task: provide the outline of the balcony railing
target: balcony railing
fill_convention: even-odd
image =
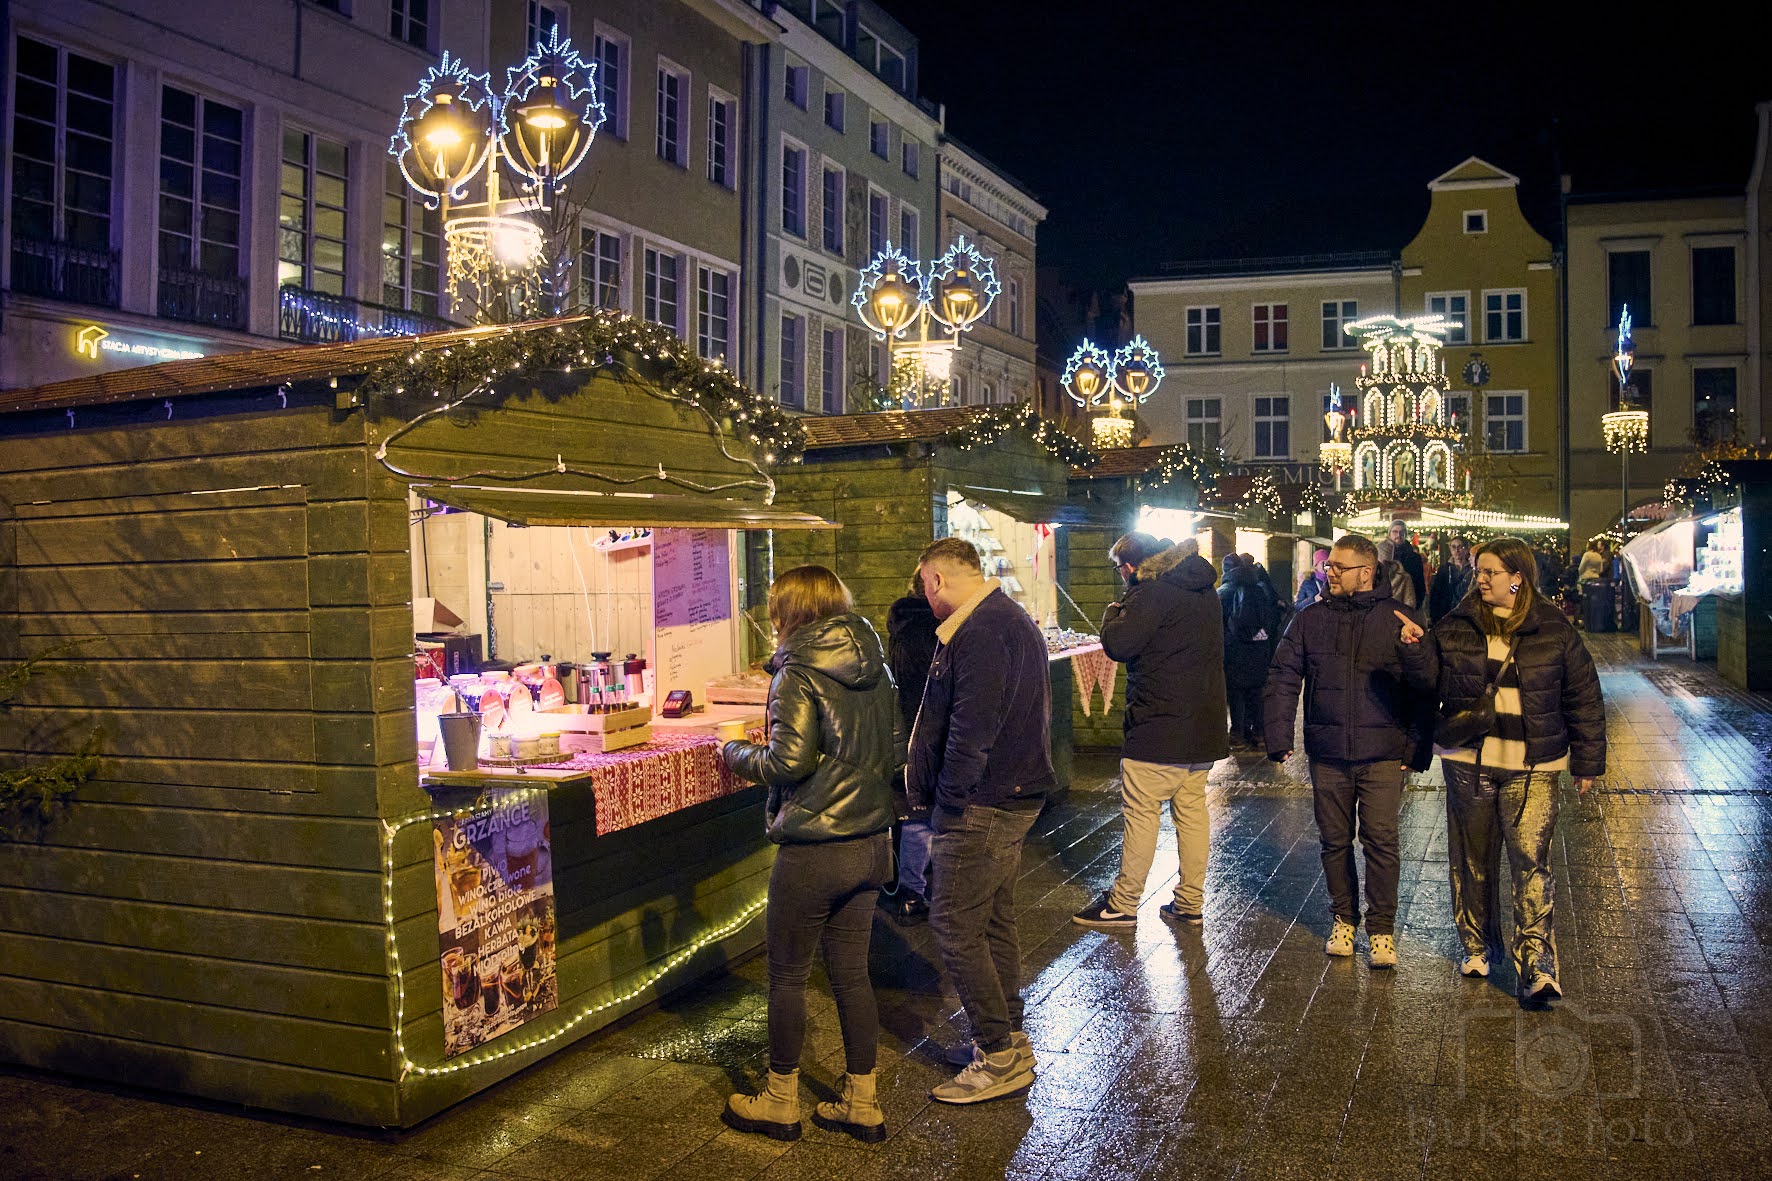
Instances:
[[[15,233],[12,238],[11,291],[20,294],[39,296],[105,307],[117,307],[119,302],[119,253],[114,251],[85,248],[62,242],[24,237]]]
[[[304,343],[341,343],[387,336],[415,335],[454,329],[461,326],[439,317],[291,286],[285,286],[279,289],[279,337]]]
[[[236,278],[222,278],[195,271],[162,267],[159,275],[158,312],[162,317],[241,331],[247,327],[246,281]]]

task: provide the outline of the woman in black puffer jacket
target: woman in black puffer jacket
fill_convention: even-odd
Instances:
[[[767,917],[769,1077],[763,1094],[731,1096],[724,1119],[740,1130],[792,1141],[801,1135],[797,1072],[805,1035],[805,987],[821,941],[846,1051],[846,1074],[838,1101],[818,1104],[818,1119],[867,1142],[885,1138],[884,1120],[874,1094],[879,1016],[867,969],[874,900],[890,874],[890,829],[895,817],[890,783],[898,758],[898,702],[881,643],[869,621],[854,613],[851,595],[834,573],[821,566],[802,566],[785,572],[770,588],[767,606],[780,646],[768,665],[772,673],[765,744],[731,740],[722,749],[724,760],[739,776],[768,786],[767,832],[780,848],[769,880]]]
[[[1475,703],[1494,682],[1496,724],[1467,748],[1438,747],[1446,779],[1452,903],[1465,958],[1459,970],[1468,977],[1486,976],[1501,945],[1499,917],[1500,855],[1505,843],[1513,873],[1515,930],[1511,948],[1523,1002],[1542,1003],[1561,996],[1553,922],[1554,883],[1550,862],[1560,772],[1568,770],[1583,795],[1605,770],[1604,712],[1600,681],[1580,636],[1557,609],[1537,592],[1535,557],[1520,539],[1499,537],[1474,552],[1473,590],[1427,634],[1411,621],[1402,622],[1400,653],[1409,685],[1435,697],[1442,717],[1453,716]]]

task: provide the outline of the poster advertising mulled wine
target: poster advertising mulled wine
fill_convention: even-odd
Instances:
[[[546,792],[491,789],[472,812],[434,821],[434,836],[446,1058],[472,1049],[558,1007],[558,985],[555,966],[556,929]]]

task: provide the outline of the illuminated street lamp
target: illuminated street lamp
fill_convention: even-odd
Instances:
[[[1355,413],[1351,406],[1346,412],[1342,408],[1340,388],[1331,382],[1330,389],[1330,409],[1323,416],[1330,438],[1319,446],[1320,466],[1334,470],[1336,478],[1336,491],[1340,492],[1343,473],[1352,467],[1353,450],[1347,436]]]
[[[1649,412],[1634,407],[1630,377],[1635,355],[1635,346],[1630,334],[1632,321],[1626,304],[1622,309],[1615,346],[1613,370],[1618,382],[1619,408],[1601,416],[1605,448],[1621,456],[1621,503],[1620,532],[1627,527],[1629,505],[1628,456],[1632,451],[1646,452],[1649,434]]]
[[[1085,408],[1106,407],[1091,420],[1094,443],[1101,448],[1131,446],[1134,423],[1124,410],[1142,403],[1155,392],[1165,374],[1157,352],[1140,334],[1111,356],[1101,347],[1086,339],[1071,356],[1061,377],[1061,385],[1072,400]]]
[[[459,298],[462,286],[472,286],[484,307],[493,281],[518,277],[540,264],[544,237],[530,215],[548,209],[560,183],[583,162],[606,113],[596,96],[596,63],[584,61],[555,31],[519,65],[508,69],[503,94],[493,92],[489,73],[471,74],[463,61],[445,53],[406,100],[389,148],[409,186],[433,209],[441,208],[448,253],[448,286],[452,298]],[[466,186],[484,171],[486,189],[485,212],[451,217],[450,205],[466,202]],[[501,199],[501,162],[514,176],[520,196]]]
[[[969,330],[985,315],[1001,289],[992,261],[962,236],[939,258],[925,267],[888,243],[863,271],[852,301],[863,324],[888,343],[888,387],[897,362],[895,354],[912,355],[917,368],[917,402],[923,403],[929,379],[947,383],[960,334]],[[914,344],[907,338],[913,327],[918,335]],[[939,329],[932,337],[931,323]]]

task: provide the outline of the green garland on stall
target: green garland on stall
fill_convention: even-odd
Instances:
[[[1696,511],[1702,502],[1718,508],[1718,499],[1732,490],[1734,482],[1720,462],[1713,460],[1705,464],[1697,476],[1671,478],[1664,484],[1663,499],[1670,507],[1677,507],[1689,514]]]
[[[0,768],[0,840],[11,840],[47,823],[69,801],[73,793],[97,772],[103,730],[95,727],[76,752],[11,768]],[[44,661],[80,647],[85,641],[73,641],[51,647],[23,661],[0,670],[0,714],[4,714],[23,687],[38,674],[70,675],[85,671],[82,666],[45,666]]]
[[[940,438],[942,442],[964,450],[987,446],[1011,430],[1025,432],[1051,455],[1073,467],[1091,468],[1099,459],[1096,453],[1025,403],[1015,403],[982,411],[965,424],[948,432]]]
[[[1330,509],[1328,501],[1322,488],[1316,483],[1306,483],[1300,497],[1296,512],[1300,515],[1329,515]]]
[[[1284,502],[1279,489],[1270,476],[1264,473],[1255,476],[1240,502],[1240,508],[1247,512],[1264,512],[1274,517],[1279,517],[1285,514]]]
[[[797,463],[805,447],[805,433],[797,418],[773,401],[752,392],[723,364],[703,360],[670,328],[612,312],[599,311],[571,322],[513,329],[460,339],[442,347],[424,347],[369,369],[362,388],[368,396],[445,400],[477,387],[489,389],[508,377],[590,370],[620,363],[639,373],[664,395],[705,411],[727,436],[756,446],[766,464]]]
[[[1214,449],[1210,454],[1200,454],[1191,445],[1183,443],[1165,447],[1159,452],[1155,465],[1134,481],[1135,490],[1140,494],[1158,491],[1180,480],[1192,481],[1202,502],[1217,492],[1217,478],[1226,471],[1228,465],[1223,449]]]

